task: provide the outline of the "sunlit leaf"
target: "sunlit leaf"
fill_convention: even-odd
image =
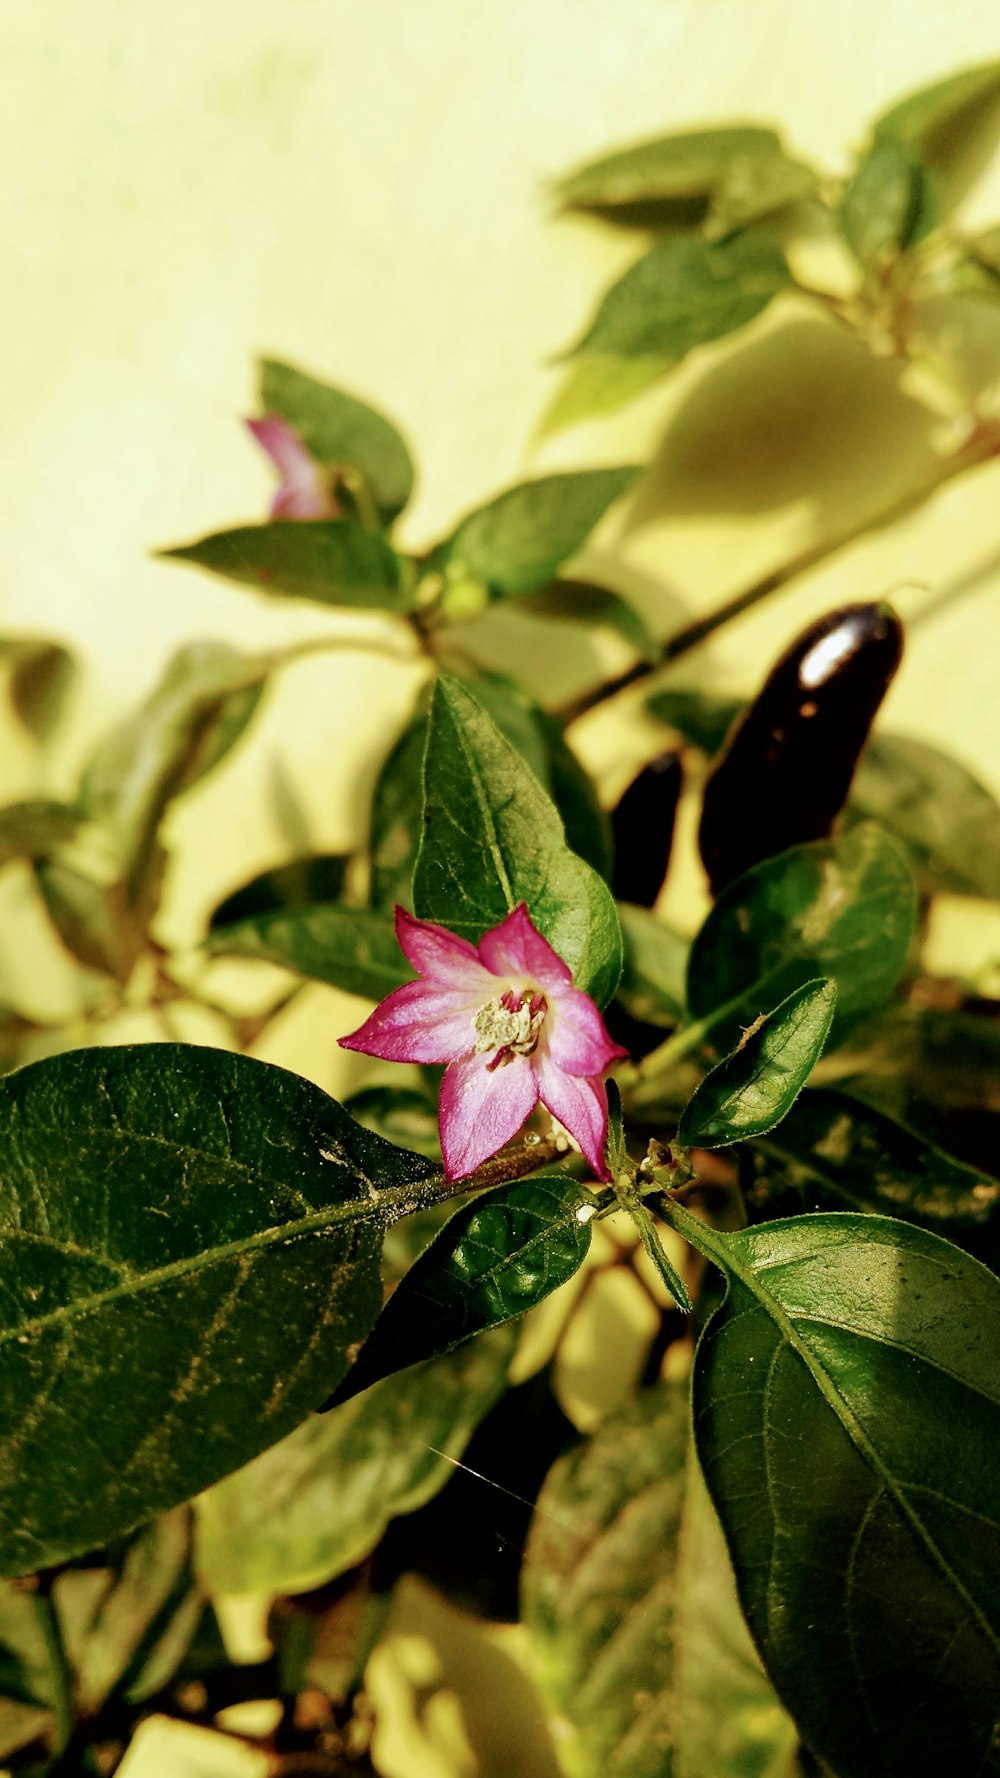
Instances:
[[[774,238],[764,231],[750,229],[725,242],[711,243],[694,236],[666,235],[607,292],[591,325],[575,349],[577,353],[678,360],[697,347],[726,336],[754,319],[789,282],[788,266]]]
[[[627,357],[590,352],[570,361],[554,394],[544,411],[536,432],[540,439],[552,436],[580,422],[606,416],[625,406],[671,369],[676,361],[673,355],[631,356]]]
[[[995,1358],[1000,1332],[1000,1282],[976,1261],[936,1236],[905,1222],[846,1214],[796,1217],[723,1236],[675,1205],[670,1219],[727,1277],[728,1293],[701,1336],[694,1376],[694,1427],[701,1462],[728,1541],[744,1610],[773,1682],[809,1745],[843,1778],[882,1778],[889,1771],[936,1778],[942,1769],[984,1773],[994,1768],[997,1699],[1000,1694],[1000,1483],[996,1461],[1000,1427],[1000,1395]]]
[[[730,176],[735,163],[751,166],[780,152],[780,141],[773,129],[742,125],[680,132],[642,142],[589,163],[564,178],[556,188],[556,195],[567,207],[588,208],[635,204],[655,200],[712,196]]]
[[[236,956],[261,960],[371,999],[380,1000],[414,976],[398,945],[392,920],[380,911],[333,905],[282,909],[253,916],[209,934],[204,948],[213,956]]]
[[[362,1560],[377,1544],[390,1520],[415,1510],[436,1494],[449,1478],[472,1432],[502,1391],[516,1339],[514,1329],[498,1329],[460,1351],[387,1380],[328,1415],[311,1417],[275,1446],[201,1496],[198,1502],[198,1556],[200,1572],[212,1591],[289,1593],[318,1587]]]
[[[433,1163],[372,1136],[315,1086],[247,1056],[167,1044],[81,1051],[42,1061],[0,1082],[0,1142],[6,1161],[0,1217],[0,1289],[4,1304],[0,1357],[0,1572],[16,1575],[97,1545],[188,1497],[280,1438],[301,1420],[345,1370],[348,1347],[366,1333],[379,1307],[378,1254],[386,1222],[414,1208],[414,1185],[433,1172]]]
[[[916,919],[916,894],[907,862],[897,843],[874,824],[864,823],[831,840],[804,844],[763,862],[732,883],[718,899],[694,941],[688,969],[688,1011],[695,1020],[719,1015],[713,1042],[733,1036],[735,1023],[746,1026],[805,982],[828,976],[837,984],[837,1009],[831,1041],[836,1042],[855,1019],[887,1001],[904,970]]]
[[[425,1359],[449,1352],[485,1329],[498,1327],[531,1309],[576,1272],[589,1251],[594,1206],[587,1190],[568,1177],[552,1176],[514,1182],[482,1194],[452,1216],[401,1280],[334,1396],[331,1405],[348,1401],[380,1380]]]
[[[39,858],[47,855],[73,836],[79,826],[81,818],[79,810],[70,805],[49,800],[38,799],[11,804],[0,809],[0,865],[16,858]]]
[[[563,563],[578,553],[609,506],[624,494],[639,473],[635,465],[617,468],[559,473],[517,484],[465,517],[434,558],[486,584],[498,595],[510,596],[530,592],[548,583]]]
[[[294,428],[312,456],[328,470],[355,469],[364,477],[384,518],[389,522],[406,505],[413,488],[414,470],[407,446],[393,424],[364,402],[285,363],[270,359],[260,360],[260,402],[265,412],[278,415]]]
[[[840,219],[844,234],[857,259],[864,265],[891,259],[914,243],[933,226],[933,206],[922,163],[905,142],[894,136],[878,137],[859,164],[845,190],[840,208]]]
[[[954,127],[981,102],[1000,90],[1000,60],[973,66],[908,94],[880,116],[874,126],[876,135],[923,146],[938,133]]]
[[[404,613],[413,607],[403,561],[380,534],[368,531],[351,519],[307,521],[281,520],[246,526],[207,536],[193,543],[157,552],[160,559],[182,561],[275,597],[303,598],[323,605]]]
[[[469,692],[453,679],[440,679],[435,686],[424,768],[424,826],[414,874],[414,912],[475,940],[523,901],[536,925],[572,970],[575,984],[603,1005],[613,992],[621,970],[621,938],[614,904],[605,882],[566,846],[559,814],[541,785]]]
[[[820,1056],[833,1022],[837,986],[828,979],[805,983],[745,1034],[737,1048],[705,1076],[683,1112],[678,1133],[680,1140],[690,1146],[713,1148],[759,1136],[775,1127],[789,1112]]]

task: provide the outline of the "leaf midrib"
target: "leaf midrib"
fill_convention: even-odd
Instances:
[[[978,1626],[1000,1663],[1000,1637],[964,1586],[910,1504],[899,1481],[885,1463],[854,1412],[822,1364],[814,1357],[781,1304],[765,1289],[755,1268],[743,1263],[727,1241],[677,1204],[670,1206],[678,1228],[698,1250],[708,1255],[726,1276],[735,1276],[779,1329],[791,1350],[800,1358],[817,1388],[878,1482],[883,1487],[919,1545],[923,1547]]]
[[[371,1197],[325,1206],[291,1222],[286,1222],[136,1274],[115,1285],[80,1298],[0,1332],[0,1348],[36,1335],[53,1326],[59,1326],[92,1314],[121,1299],[141,1294],[232,1259],[283,1245],[302,1236],[354,1222],[392,1220],[393,1213],[402,1214],[420,1206],[415,1203],[415,1190],[419,1185],[421,1193],[435,1181],[426,1179],[375,1192]],[[87,1251],[87,1257],[108,1264],[105,1256]]]

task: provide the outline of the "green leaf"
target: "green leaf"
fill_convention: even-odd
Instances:
[[[622,638],[643,660],[654,662],[660,657],[660,647],[640,613],[620,595],[608,589],[577,580],[557,579],[549,585],[530,595],[524,601],[526,608],[544,617],[562,619],[583,624],[589,627],[610,630]]]
[[[734,165],[753,167],[781,152],[780,139],[773,130],[755,126],[735,126],[676,133],[649,140],[586,164],[562,180],[556,188],[556,195],[566,207],[592,208],[711,196],[730,179]]]
[[[139,1702],[168,1680],[182,1658],[205,1604],[195,1587],[191,1567],[191,1514],[180,1508],[160,1517],[129,1542],[111,1566],[71,1568],[59,1576],[53,1589],[63,1643],[74,1674],[78,1710],[93,1716],[112,1695]]]
[[[961,122],[964,115],[1000,90],[1000,60],[974,66],[908,94],[877,119],[874,128],[877,137],[893,138],[912,145],[925,146],[940,132],[948,131]]]
[[[811,197],[819,188],[821,181],[819,173],[809,165],[779,150],[775,153],[733,161],[725,179],[713,194],[705,224],[705,234],[710,239],[719,239],[767,217],[772,217],[790,205]]]
[[[435,563],[447,564],[450,572],[482,581],[499,596],[513,596],[534,591],[550,580],[563,563],[578,553],[609,506],[626,492],[639,472],[636,465],[616,468],[557,473],[513,486],[487,504],[467,515],[435,554]]]
[[[67,804],[41,799],[19,802],[0,809],[0,865],[17,858],[37,859],[47,855],[75,835],[81,819],[79,810]]]
[[[645,909],[626,903],[618,903],[618,911],[622,929],[624,958],[622,975],[616,995],[632,1018],[653,1024],[674,1026],[681,1020],[685,1001],[685,983],[690,944],[656,915]]]
[[[959,1144],[971,1128],[975,1164],[993,1165],[996,1149],[994,1120],[1000,1120],[1000,1030],[995,1019],[968,1012],[904,1007],[894,1007],[859,1026],[839,1061],[838,1076],[846,1091],[897,1118],[942,1147],[970,1159]]]
[[[655,718],[679,732],[683,738],[710,757],[719,751],[735,721],[745,707],[745,700],[722,698],[686,687],[657,691],[648,698],[646,707]]]
[[[172,799],[195,784],[220,763],[244,732],[256,709],[274,662],[270,656],[241,654],[227,645],[209,642],[188,644],[175,654],[146,701],[99,744],[84,773],[79,801],[84,814],[103,828],[112,842],[115,872],[124,879],[132,896],[139,897],[144,877],[155,868],[156,837],[163,816]]]
[[[433,1173],[433,1164],[366,1133],[317,1087],[266,1063],[205,1048],[165,1044],[80,1051],[40,1062],[0,1082],[0,1150],[6,1157],[0,1209],[0,1284],[4,1305],[0,1358],[0,1573],[22,1573],[98,1545],[187,1498],[283,1436],[313,1407],[346,1368],[348,1349],[373,1323],[379,1302],[378,1253],[386,1222],[415,1208],[415,1185]]]
[[[472,696],[455,680],[442,678],[435,685],[424,770],[424,826],[413,880],[415,913],[476,941],[523,900],[535,924],[570,968],[576,985],[603,1005],[613,992],[621,971],[621,938],[614,902],[604,881],[566,846],[559,813],[536,778]]]
[[[695,1361],[693,1412],[699,1457],[726,1535],[745,1613],[771,1678],[810,1747],[843,1778],[935,1778],[943,1770],[984,1773],[994,1768],[997,1699],[1000,1694],[1000,1484],[996,1459],[1000,1430],[1000,1395],[995,1358],[1000,1336],[1000,1284],[983,1266],[938,1237],[901,1221],[847,1214],[796,1217],[723,1236],[674,1204],[669,1219],[728,1279],[726,1299],[706,1326]]]
[[[759,1177],[771,1197],[782,1190],[793,1191],[805,1210],[850,1209],[903,1218],[948,1237],[986,1261],[997,1254],[996,1230],[1000,1217],[1000,1183],[955,1160],[897,1121],[843,1093],[827,1089],[809,1089],[779,1126],[761,1139],[753,1149]]]
[[[684,1109],[677,1136],[686,1145],[714,1148],[759,1136],[775,1127],[789,1112],[821,1054],[833,1021],[837,986],[829,979],[805,983],[745,1034],[735,1050],[707,1074]]]
[[[254,916],[209,934],[204,947],[211,956],[237,956],[265,961],[293,971],[301,975],[377,1001],[415,977],[399,947],[392,919],[379,911],[334,905],[282,909]]]
[[[896,842],[874,824],[864,823],[831,840],[800,845],[753,868],[722,892],[693,943],[688,970],[688,1010],[693,1019],[746,1024],[804,983],[825,975],[837,984],[837,1008],[831,1040],[836,1043],[855,1019],[887,1001],[903,972],[916,921],[916,894],[907,862]]]
[[[497,1327],[525,1313],[576,1273],[589,1251],[594,1205],[589,1191],[567,1176],[548,1176],[514,1182],[479,1195],[451,1216],[397,1286],[329,1405],[337,1407],[381,1380],[420,1361],[450,1352],[484,1330]]]
[[[209,920],[210,931],[231,925],[250,917],[283,909],[335,902],[340,898],[348,858],[339,854],[306,854],[264,871],[226,896],[214,909]]]
[[[713,244],[698,237],[666,235],[607,292],[588,331],[575,349],[576,353],[680,359],[695,348],[728,335],[753,320],[790,281],[785,259],[774,239],[764,231],[750,229],[726,242]]]
[[[777,1702],[760,1666],[741,1616],[723,1537],[689,1449],[687,1390],[675,1384],[646,1390],[552,1468],[539,1498],[523,1570],[524,1618],[531,1636],[531,1670],[562,1728],[559,1744],[565,1771],[581,1778],[794,1778],[797,1731]]]
[[[381,535],[368,531],[352,519],[309,521],[280,520],[212,534],[193,543],[157,552],[160,559],[186,562],[275,597],[304,598],[324,605],[362,609],[381,609],[404,615],[413,605],[404,563]]]
[[[544,411],[537,428],[537,438],[545,439],[583,421],[604,417],[615,412],[635,399],[653,383],[672,369],[676,361],[672,355],[632,356],[626,358],[613,354],[589,353],[570,362],[559,385]]]
[[[70,651],[61,644],[39,638],[13,637],[0,639],[0,663],[7,669],[10,698],[15,714],[37,741],[44,742],[60,721],[76,670],[75,663]]]
[[[198,1502],[198,1567],[212,1592],[294,1593],[319,1587],[359,1563],[378,1543],[391,1519],[418,1509],[443,1488],[473,1431],[502,1392],[516,1337],[513,1329],[497,1330],[454,1354],[378,1383],[371,1391],[325,1416],[312,1416],[278,1444],[201,1496]]]
[[[884,734],[873,737],[864,754],[852,787],[851,806],[867,817],[875,818],[904,842],[921,874],[936,888],[1000,900],[1000,808],[990,793],[966,767],[926,742],[899,735]]]
[[[266,412],[278,415],[294,428],[313,457],[328,470],[354,469],[362,474],[384,519],[389,523],[407,503],[413,489],[414,469],[407,446],[395,427],[385,417],[361,401],[278,360],[260,360],[260,403]]]
[[[841,225],[849,245],[862,266],[891,259],[909,247],[933,226],[933,209],[922,162],[903,141],[893,137],[877,138],[860,162],[844,192],[840,212]]]

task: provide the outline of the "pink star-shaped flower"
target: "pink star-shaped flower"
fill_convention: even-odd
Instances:
[[[246,420],[248,429],[270,458],[280,474],[281,483],[272,500],[270,515],[271,519],[315,520],[339,517],[340,510],[332,489],[330,476],[311,454],[293,427],[280,417],[270,414],[260,419]]]
[[[421,978],[392,992],[356,1032],[340,1040],[343,1047],[390,1060],[448,1064],[441,1086],[439,1121],[446,1176],[452,1181],[465,1177],[514,1137],[539,1100],[577,1141],[596,1178],[608,1179],[604,1156],[608,1111],[603,1072],[627,1052],[611,1041],[594,1001],[572,985],[571,971],[535,927],[523,902],[475,945],[434,923],[420,921],[398,906],[394,913],[401,950]]]

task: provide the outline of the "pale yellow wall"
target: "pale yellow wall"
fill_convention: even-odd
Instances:
[[[407,428],[419,455],[422,482],[406,535],[419,544],[467,504],[529,468],[646,454],[682,395],[713,376],[735,414],[728,442],[718,440],[718,394],[707,429],[685,420],[674,433],[671,509],[595,552],[630,564],[646,610],[664,627],[678,607],[702,608],[858,506],[912,448],[912,414],[888,372],[874,405],[862,392],[867,367],[831,336],[817,370],[814,324],[788,304],[768,326],[799,329],[797,368],[779,368],[765,326],[748,371],[711,370],[701,361],[611,425],[582,429],[532,455],[530,433],[554,382],[546,361],[573,337],[602,285],[635,247],[597,225],[548,215],[543,182],[572,162],[633,136],[705,120],[776,118],[802,150],[838,163],[869,117],[902,89],[1000,52],[1000,13],[987,0],[406,0],[39,0],[7,8],[0,24],[0,211],[5,269],[0,286],[0,628],[69,636],[87,657],[89,685],[54,769],[63,788],[84,743],[150,680],[175,644],[199,635],[252,644],[306,634],[385,635],[379,621],[275,605],[148,557],[151,548],[263,513],[269,476],[236,420],[249,407],[253,353],[282,354],[381,402]],[[712,654],[720,685],[742,685],[813,609],[918,581],[898,598],[915,623],[906,669],[891,696],[891,722],[942,739],[998,785],[998,469],[944,495],[926,515],[848,554],[717,641]],[[172,929],[188,931],[221,886],[265,863],[282,844],[274,810],[274,774],[290,775],[322,846],[357,843],[374,766],[421,670],[348,652],[289,675],[251,745],[177,814]],[[288,1035],[284,1057],[329,1083],[342,1080],[310,1018]],[[32,758],[10,742],[0,766],[0,794],[31,789]],[[583,744],[614,779],[635,743],[595,731]],[[344,1029],[358,1005],[323,993],[320,1006]],[[997,168],[977,200],[985,220],[1000,214]],[[551,690],[567,677],[554,659],[537,676]],[[24,962],[0,952],[6,977]]]

